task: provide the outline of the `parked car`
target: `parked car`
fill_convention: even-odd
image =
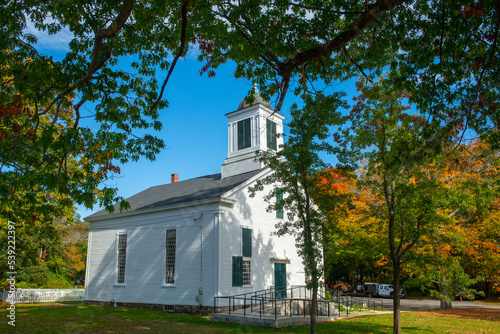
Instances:
[[[468,287],[462,287],[461,289],[460,287],[456,293],[455,300],[460,300],[458,301],[467,300],[473,300],[484,299],[484,292],[480,291],[475,290],[477,289],[472,289]]]
[[[378,294],[380,297],[393,298],[393,293],[394,295],[393,289],[393,285],[391,284],[380,284],[378,287]],[[404,289],[400,289],[400,298],[404,299],[406,295],[406,291]]]
[[[362,285],[357,287],[356,294],[371,297],[380,297],[393,298],[393,285],[391,284],[367,283],[365,283]],[[400,291],[400,298],[405,298],[406,292],[403,288]]]
[[[380,297],[385,297],[387,298],[392,297],[393,293],[393,286],[389,284],[381,284],[378,286],[378,290],[377,292]]]

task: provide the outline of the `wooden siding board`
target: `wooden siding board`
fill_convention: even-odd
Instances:
[[[122,222],[120,231],[126,231],[129,236],[129,244],[127,250],[127,264],[125,278],[126,287],[115,287],[115,242],[116,230],[109,228],[102,224],[96,228],[93,222],[91,227],[93,231],[92,250],[89,270],[95,275],[89,275],[91,280],[88,284],[89,290],[87,296],[88,300],[98,300],[109,301],[113,299],[120,302],[197,305],[196,297],[201,286],[200,276],[201,260],[200,256],[201,236],[201,227],[203,223],[203,250],[214,247],[214,232],[213,227],[206,228],[205,217],[202,222],[194,220],[200,216],[198,211],[183,210],[163,217],[144,217],[146,227],[141,226],[140,220]],[[164,228],[170,226],[178,228],[176,262],[176,287],[162,287],[163,273],[162,263],[164,254]],[[203,280],[204,292],[214,285],[213,263],[203,266]],[[213,216],[213,212],[216,207],[212,207],[206,216]],[[181,264],[192,264],[185,267]]]

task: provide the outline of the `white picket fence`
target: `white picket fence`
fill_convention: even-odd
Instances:
[[[12,294],[7,291],[3,292],[3,300],[9,303],[33,303],[52,302],[75,301],[84,301],[84,289],[17,289]]]

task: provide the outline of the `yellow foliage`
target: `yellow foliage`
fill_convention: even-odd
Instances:
[[[386,256],[382,255],[377,261],[376,264],[377,266],[384,267],[388,265],[388,258]]]

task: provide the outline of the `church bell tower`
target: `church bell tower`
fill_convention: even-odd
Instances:
[[[237,110],[227,114],[228,122],[228,154],[227,158],[222,166],[222,178],[240,174],[263,168],[263,163],[255,160],[257,151],[272,149],[277,151],[283,142],[283,137],[276,138],[276,134],[283,134],[283,124],[284,116],[279,113],[273,111],[270,104],[262,98],[256,89],[254,91],[255,97],[254,101],[251,105],[242,100],[239,105]]]

